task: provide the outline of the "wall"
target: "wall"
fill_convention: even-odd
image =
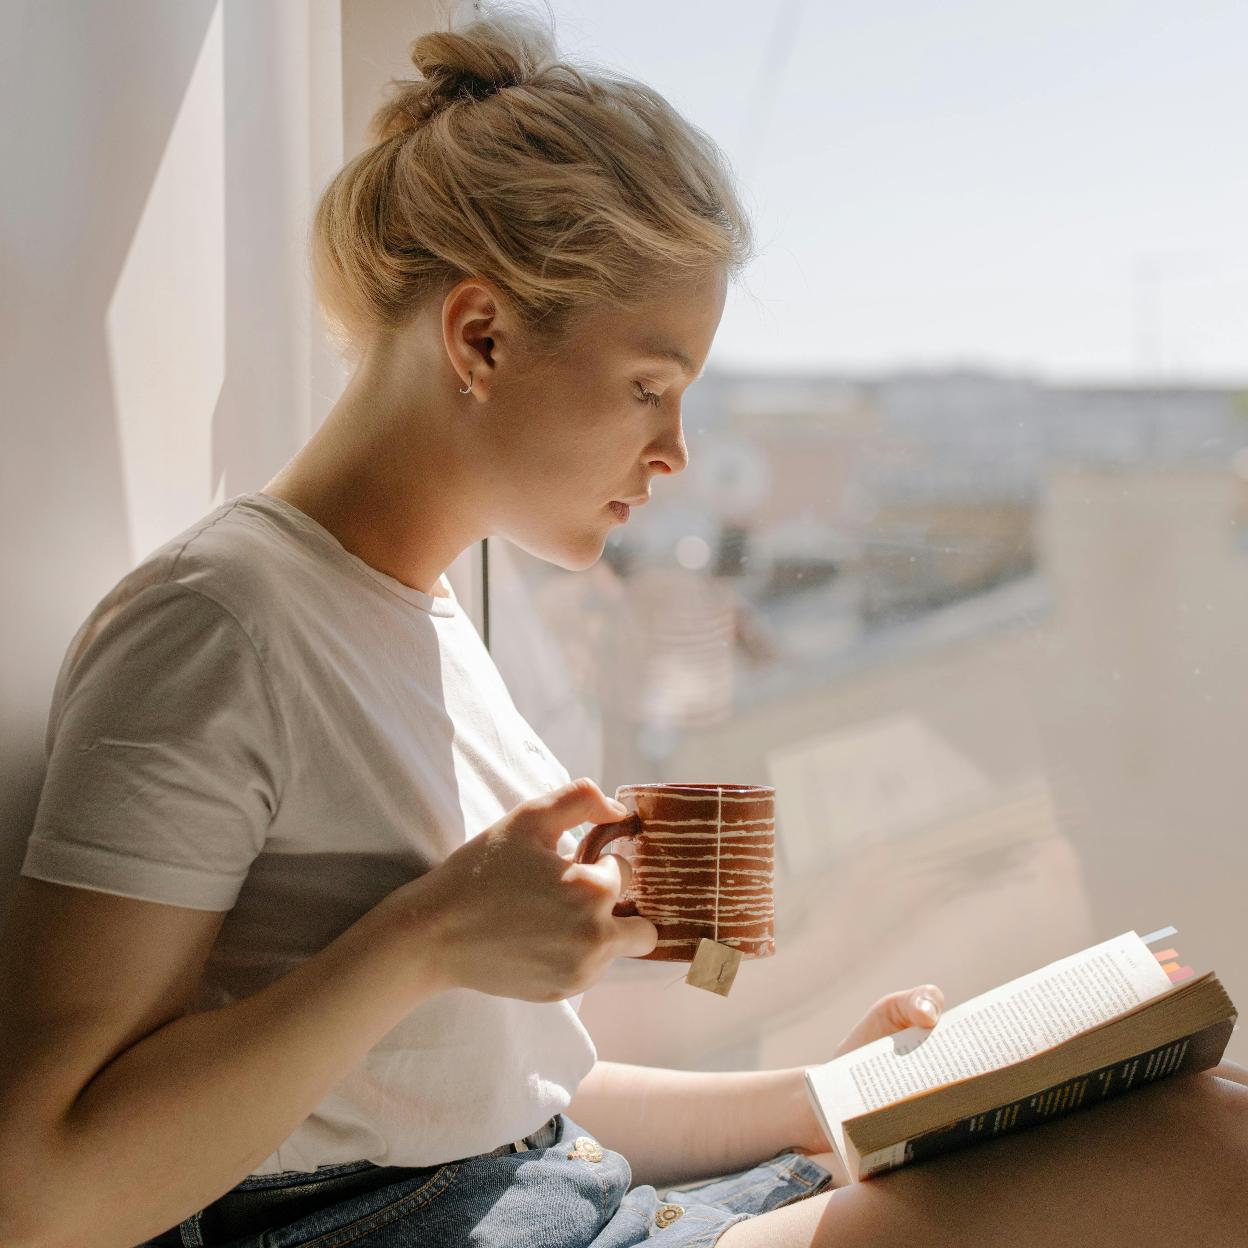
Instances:
[[[35,810],[44,769],[43,739],[53,682],[69,639],[92,606],[135,562],[226,498],[260,488],[320,424],[345,385],[344,371],[326,344],[310,288],[305,253],[307,222],[317,193],[346,157],[359,149],[368,108],[386,74],[411,69],[406,45],[436,21],[432,3],[368,3],[337,0],[255,4],[240,0],[152,0],[120,6],[42,0],[4,7],[0,45],[10,51],[0,77],[0,162],[5,208],[0,224],[0,406],[5,445],[0,464],[0,523],[7,608],[0,623],[0,897],[8,900]],[[450,569],[458,592],[475,609],[472,551]]]

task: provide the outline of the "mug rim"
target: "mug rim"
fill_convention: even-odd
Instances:
[[[640,783],[618,785],[617,793],[651,791],[659,790],[702,793],[707,792],[714,793],[718,791],[735,794],[748,793],[763,795],[775,793],[774,786],[745,783],[741,784],[708,782],[640,782]]]

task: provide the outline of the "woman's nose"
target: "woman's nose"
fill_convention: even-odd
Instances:
[[[670,473],[679,473],[688,466],[689,454],[680,420],[679,414],[676,421],[674,436],[664,441],[651,463]]]

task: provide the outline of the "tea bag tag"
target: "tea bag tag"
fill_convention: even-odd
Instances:
[[[743,955],[741,950],[702,936],[699,941],[698,948],[685,979],[686,984],[714,992],[726,997],[729,993]]]

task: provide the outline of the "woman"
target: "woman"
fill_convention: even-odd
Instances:
[[[53,696],[48,772],[5,939],[0,1238],[6,1245],[506,1245],[613,1248],[659,1238],[670,1246],[860,1244],[915,1238],[961,1243],[977,1217],[1013,1217],[1048,1190],[1029,1179],[1042,1163],[1017,1140],[1017,1188],[986,1208],[940,1163],[866,1187],[840,1187],[796,1070],[692,1075],[601,1064],[575,1010],[614,957],[648,953],[658,934],[649,920],[610,915],[630,872],[623,858],[570,867],[575,826],[623,816],[590,779],[572,780],[521,718],[443,573],[460,551],[493,532],[566,569],[591,567],[610,528],[687,462],[678,401],[707,359],[731,278],[748,257],[749,231],[715,147],[644,86],[583,75],[558,60],[547,32],[515,15],[417,39],[411,53],[423,78],[403,85],[374,118],[375,145],[340,171],[317,207],[312,253],[319,297],[356,371],[323,428],[262,491],[233,498],[147,558],[100,602],[71,643]],[[879,1001],[840,1048],[935,1017],[941,993],[929,985]],[[1210,1114],[1183,1125],[1195,1093],[1173,1103],[1156,1096],[1147,1123],[1185,1130],[1185,1152],[1207,1162]],[[1103,1109],[1100,1136],[1121,1120]]]

